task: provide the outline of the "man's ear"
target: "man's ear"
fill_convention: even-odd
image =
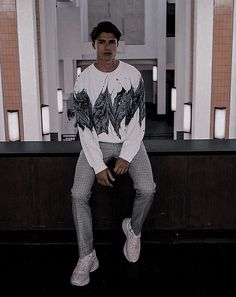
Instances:
[[[95,42],[93,42],[92,45],[94,49],[96,49]]]

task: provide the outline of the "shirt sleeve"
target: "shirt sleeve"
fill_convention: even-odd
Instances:
[[[107,167],[103,160],[103,155],[98,142],[96,133],[95,132],[91,132],[87,127],[83,130],[83,129],[79,127],[79,132],[81,145],[85,154],[87,160],[90,166],[94,169],[95,173],[96,174],[102,171],[107,168]]]
[[[141,76],[140,78],[138,86],[133,96],[132,101],[132,106],[131,110],[132,116],[130,121],[126,128],[126,138],[123,143],[119,157],[128,161],[131,162],[134,157],[137,153],[139,149],[145,133],[145,95],[144,82]]]
[[[76,118],[76,124],[78,127],[81,145],[84,152],[87,160],[89,164],[94,170],[96,174],[107,168],[107,167],[103,160],[103,155],[99,145],[98,138],[95,130],[93,126],[92,113],[92,106],[88,95],[84,89],[80,91],[78,89],[78,78],[75,85],[74,94],[74,107]]]

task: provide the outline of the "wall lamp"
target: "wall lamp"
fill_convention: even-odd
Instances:
[[[78,76],[80,75],[82,71],[81,67],[77,67],[77,71],[76,69],[77,73],[77,77]]]
[[[153,66],[153,72],[152,73],[153,77],[153,81],[157,81],[157,66]]]
[[[225,138],[225,134],[226,118],[226,108],[222,107],[224,108],[215,108],[214,113],[214,138],[219,139],[223,139]]]
[[[63,90],[59,88],[58,90],[57,88],[57,101],[58,111],[59,113],[63,113]]]
[[[171,111],[176,111],[176,88],[174,87],[172,88],[171,89]]]
[[[42,134],[44,135],[48,135],[50,132],[50,124],[49,109],[49,105],[43,105],[45,104],[41,105],[42,124]]]
[[[9,140],[12,141],[19,141],[20,139],[19,121],[19,111],[17,110],[8,110],[7,112],[8,122]]]
[[[191,133],[191,129],[192,113],[192,103],[184,103],[184,125],[183,129],[185,133]]]

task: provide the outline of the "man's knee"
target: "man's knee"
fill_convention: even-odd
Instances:
[[[150,184],[145,184],[142,186],[138,187],[138,189],[136,189],[136,190],[138,194],[146,197],[151,199],[153,198],[156,191],[156,184],[154,183]]]
[[[91,195],[91,192],[88,192],[81,189],[78,191],[77,189],[77,191],[72,188],[71,191],[71,193],[72,201],[76,203],[81,203],[88,202],[89,199]]]

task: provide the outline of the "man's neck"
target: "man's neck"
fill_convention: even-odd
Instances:
[[[103,72],[111,72],[115,70],[118,66],[119,65],[119,61],[114,59],[115,60],[109,61],[103,61],[99,60],[99,61],[97,60],[94,65],[95,65],[95,67],[99,70]]]

